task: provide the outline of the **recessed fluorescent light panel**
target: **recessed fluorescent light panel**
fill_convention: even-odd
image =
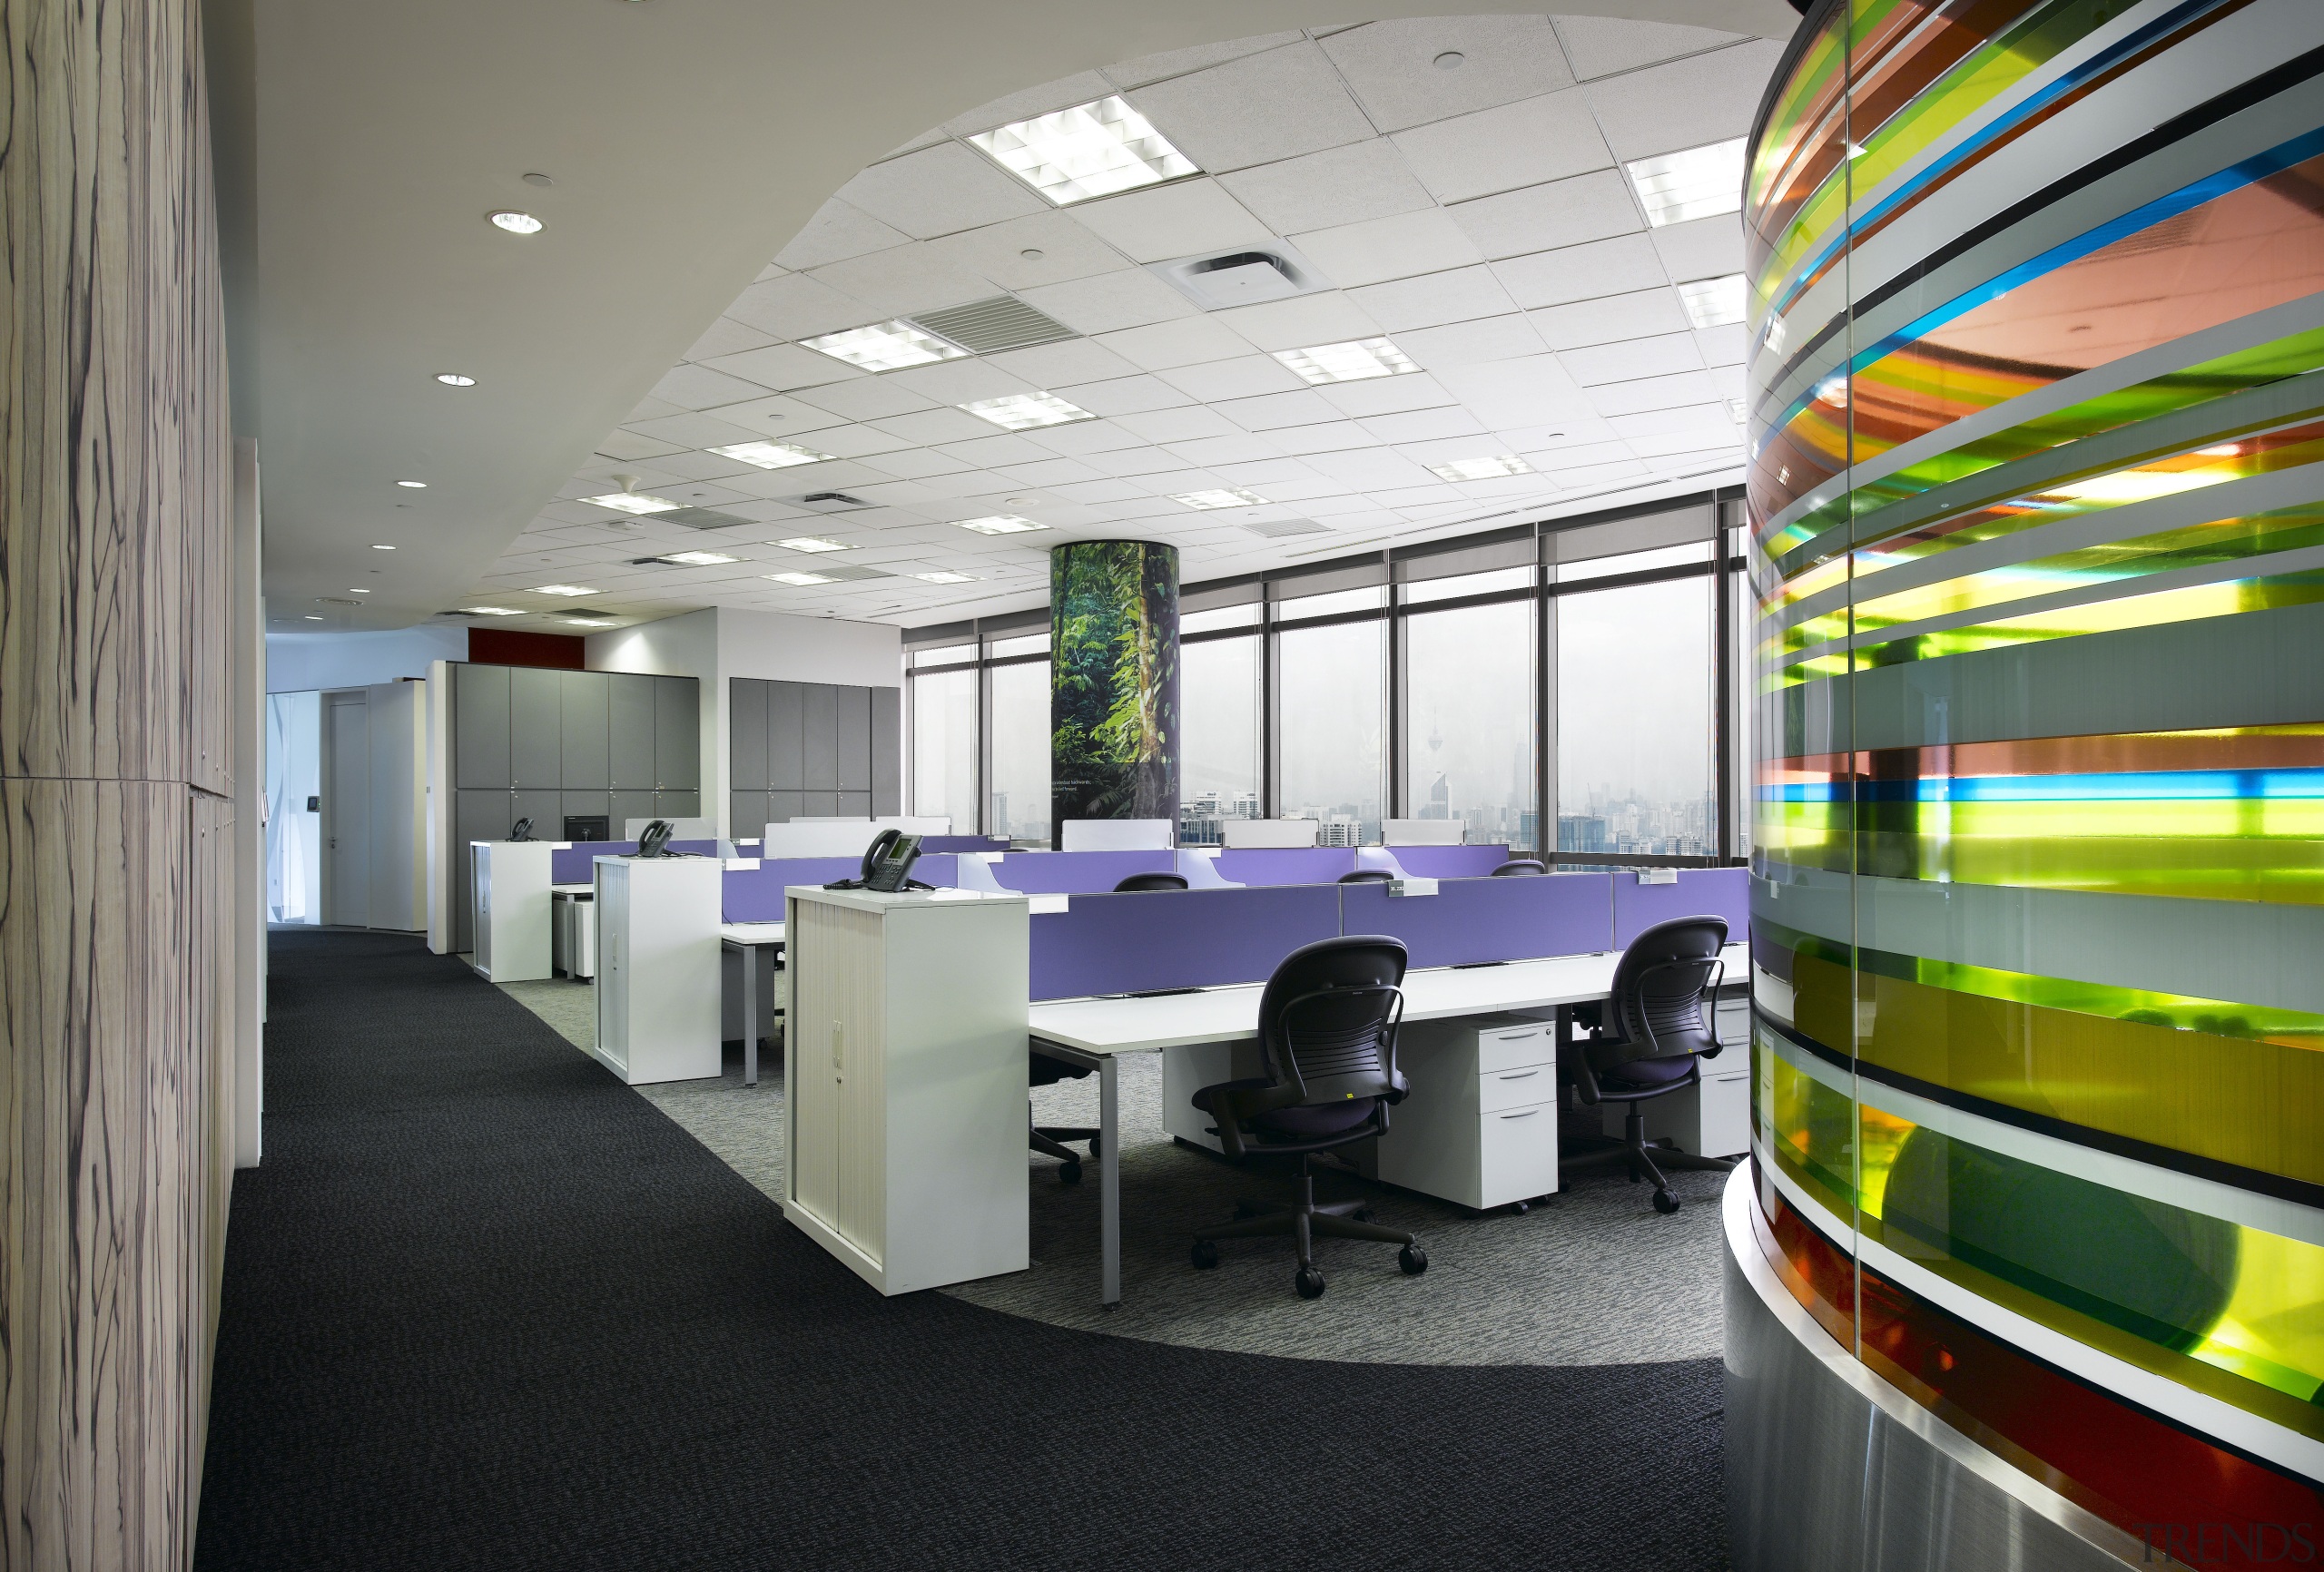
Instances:
[[[1745,169],[1745,141],[1738,139],[1631,162],[1624,165],[1652,226],[1662,227],[1700,218],[1739,211]]]
[[[793,444],[754,441],[709,448],[710,452],[759,467],[771,470],[807,464],[830,461],[833,456]]]
[[[1196,165],[1170,144],[1143,115],[1118,96],[1110,97],[972,135],[967,139],[1055,204],[1062,205],[1200,172]]]
[[[810,572],[794,571],[762,575],[767,579],[796,586],[806,586],[830,584],[836,581],[828,576]]]
[[[645,516],[677,510],[682,505],[656,496],[630,492],[617,492],[588,497],[583,500],[597,506],[633,515]]]
[[[702,551],[683,551],[662,555],[653,560],[676,565],[713,565],[729,564],[737,561],[737,557],[719,553]]]
[[[601,593],[592,587],[556,584],[537,587],[531,593],[566,597],[584,596]]]
[[[1265,499],[1250,491],[1240,488],[1216,488],[1183,494],[1173,494],[1172,499],[1190,507],[1206,510],[1231,508],[1265,505]]]
[[[963,521],[955,521],[960,527],[986,535],[1003,535],[1043,530],[1046,526],[1015,516],[993,516]]]
[[[1095,418],[1090,412],[1045,392],[1026,395],[1011,395],[960,405],[960,408],[1011,431],[1055,426]]]
[[[513,616],[526,614],[522,610],[492,605],[473,605],[459,608],[464,614],[493,616]]]
[[[900,320],[891,320],[800,340],[803,346],[863,369],[880,372],[967,357],[967,350]]]
[[[950,571],[940,571],[911,575],[917,579],[936,585],[954,585],[971,582],[979,582],[977,576]]]
[[[842,543],[816,537],[797,537],[769,543],[783,548],[800,552],[814,554],[836,552],[849,549]]]
[[[1430,472],[1448,482],[1472,481],[1516,476],[1532,473],[1531,467],[1521,458],[1512,455],[1498,455],[1479,457],[1457,459],[1444,463],[1426,466]]]
[[[1738,273],[1721,277],[1681,282],[1678,288],[1689,319],[1696,329],[1702,329],[1744,322],[1746,315],[1745,279]]]
[[[1275,352],[1275,359],[1314,386],[1417,372],[1419,368],[1387,339],[1380,338]]]
[[[1727,400],[1727,406],[1733,419],[1739,426],[1748,424],[1748,412],[1745,399],[1738,398]]]

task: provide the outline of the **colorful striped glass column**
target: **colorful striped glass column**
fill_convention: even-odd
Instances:
[[[2174,1527],[2221,1525],[2197,1565],[2258,1566],[2324,1556],[2324,8],[2302,0],[1829,0],[1814,7],[1761,110],[1747,173],[1758,784],[1754,840],[1756,1228],[1770,1263],[1835,1340],[1945,1421],[2090,1510],[2162,1548]]]

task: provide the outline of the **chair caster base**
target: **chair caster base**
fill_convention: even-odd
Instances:
[[[1078,1161],[1066,1163],[1058,1170],[1060,1182],[1067,1184],[1078,1184],[1082,1176],[1082,1167]]]
[[[1311,1301],[1321,1298],[1326,1290],[1325,1277],[1319,1271],[1311,1267],[1299,1269],[1295,1277],[1295,1289],[1300,1298]]]
[[[1192,1248],[1191,1257],[1193,1265],[1198,1269],[1212,1269],[1218,1264],[1219,1258],[1216,1243],[1208,1240],[1196,1240]]]
[[[1419,1276],[1427,1270],[1428,1259],[1425,1252],[1417,1243],[1402,1247],[1398,1259],[1401,1271],[1407,1276]]]
[[[1679,1197],[1666,1190],[1657,1190],[1652,1198],[1653,1205],[1658,1212],[1667,1215],[1679,1212],[1681,1204]]]

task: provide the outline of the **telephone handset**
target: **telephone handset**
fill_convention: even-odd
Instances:
[[[532,829],[533,821],[530,817],[523,817],[516,820],[509,830],[508,840],[512,842],[526,842],[532,840]]]
[[[886,893],[933,888],[908,877],[909,871],[920,854],[921,837],[891,828],[881,830],[872,840],[862,857],[858,879],[837,880],[824,887],[830,889],[862,889]]]
[[[881,830],[873,839],[863,854],[858,877],[860,881],[868,884],[883,860],[901,837],[902,832],[894,827]]]
[[[672,855],[665,850],[674,832],[673,826],[666,821],[657,819],[648,823],[640,833],[636,856],[641,859],[664,858]]]

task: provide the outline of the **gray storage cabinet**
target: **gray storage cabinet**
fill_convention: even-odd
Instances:
[[[748,837],[763,824],[806,817],[872,817],[901,812],[901,689],[734,678],[729,680],[729,814],[734,834]]]
[[[450,778],[455,790],[452,854],[454,949],[465,953],[473,946],[470,840],[504,839],[516,820],[530,818],[537,839],[560,840],[566,815],[605,815],[616,837],[625,818],[697,817],[701,813],[699,682],[693,678],[455,663],[451,666]]]

